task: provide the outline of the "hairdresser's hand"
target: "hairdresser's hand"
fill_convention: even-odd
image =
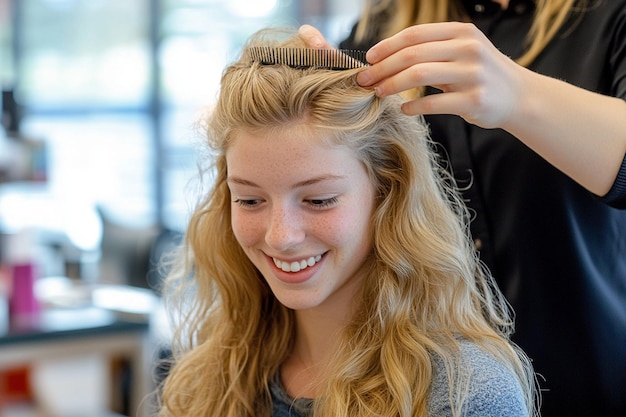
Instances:
[[[452,22],[412,26],[380,42],[368,51],[367,59],[373,65],[357,74],[357,81],[364,86],[373,86],[380,97],[424,86],[431,86],[442,90],[443,94],[435,94],[405,102],[402,110],[408,114],[457,114],[469,122],[485,128],[503,128],[553,165],[595,194],[605,196],[614,182],[626,150],[626,104],[623,99],[594,93],[557,79],[539,74],[519,65],[503,54],[472,24]]]
[[[367,58],[372,65],[358,75],[357,80],[363,86],[374,86],[378,96],[386,96],[419,87],[431,86],[441,90],[444,94],[431,95],[403,103],[403,111],[407,114],[457,114],[467,121],[485,128],[500,127],[514,114],[516,104],[523,91],[521,86],[523,74],[528,71],[498,51],[486,37],[473,24],[451,22],[410,26],[393,36],[380,42],[368,51]]]

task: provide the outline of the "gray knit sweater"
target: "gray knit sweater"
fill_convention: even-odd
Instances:
[[[528,417],[529,413],[526,407],[521,387],[517,379],[504,365],[472,343],[468,342],[461,342],[462,353],[461,358],[463,364],[460,369],[467,372],[466,376],[469,377],[469,392],[465,403],[462,409],[462,417]],[[429,416],[438,417],[452,417],[452,408],[450,403],[449,386],[447,375],[442,362],[435,358],[434,365],[434,376],[431,387],[429,402]],[[272,399],[274,404],[272,417],[308,417],[313,401],[305,398],[291,399],[285,392],[278,377],[271,386]]]

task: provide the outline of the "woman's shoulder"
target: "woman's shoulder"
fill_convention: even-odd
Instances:
[[[527,417],[528,412],[523,391],[517,376],[500,361],[476,344],[464,340],[460,344],[461,351],[454,371],[459,378],[453,386],[449,383],[449,375],[440,357],[434,356],[433,380],[431,387],[429,402],[429,415],[446,416],[451,416],[451,401],[455,401],[461,394],[466,393],[462,408],[462,416],[467,417],[488,417],[492,416]]]

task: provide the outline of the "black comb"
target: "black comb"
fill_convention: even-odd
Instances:
[[[343,70],[354,69],[364,67],[369,65],[365,57],[367,51],[347,49],[313,49],[309,48],[271,47],[265,47],[251,47],[249,51],[252,62],[257,62],[263,65],[287,65],[293,68],[300,69],[314,68],[332,70]]]

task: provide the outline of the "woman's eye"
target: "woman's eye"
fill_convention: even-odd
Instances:
[[[339,198],[335,197],[330,197],[332,198],[322,199],[313,199],[305,200],[315,209],[322,209],[326,208],[331,207],[337,204]]]
[[[233,202],[239,206],[245,208],[252,208],[258,206],[260,202],[260,200],[256,199],[235,199]]]

